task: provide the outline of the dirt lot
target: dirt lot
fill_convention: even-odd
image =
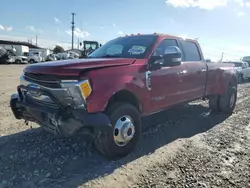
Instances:
[[[56,137],[45,132],[35,124],[25,125],[23,121],[15,120],[9,108],[9,99],[19,82],[19,77],[24,66],[10,65],[1,65],[0,70],[0,175],[0,187],[22,187],[26,188],[47,187],[99,187],[117,188],[124,187],[228,187],[250,187],[250,126],[249,122],[250,104],[250,84],[243,84],[239,86],[238,103],[234,114],[229,117],[222,114],[209,114],[206,102],[197,101],[188,105],[171,110],[144,121],[146,127],[144,132],[143,141],[135,152],[129,156],[118,161],[109,161],[100,155],[92,146],[90,140],[84,141],[80,138],[74,139],[65,139]]]

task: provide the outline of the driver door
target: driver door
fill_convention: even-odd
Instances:
[[[181,76],[180,72],[186,69],[186,64],[182,64],[178,66],[162,67],[160,69],[156,70],[152,70],[150,71],[151,77],[151,82],[150,99],[151,109],[155,112],[163,110],[175,104],[179,103],[180,100],[179,95],[180,88],[181,84],[180,83],[182,79]],[[159,45],[156,49],[152,56],[158,56],[162,55],[163,57],[166,48],[170,46],[176,46],[178,47],[177,41],[174,39],[164,39]]]

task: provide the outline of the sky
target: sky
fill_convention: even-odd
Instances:
[[[104,43],[114,38],[128,34],[135,34],[139,33],[146,34],[155,32],[181,36],[189,38],[197,38],[202,48],[205,58],[209,58],[215,61],[221,58],[222,51],[224,54],[224,59],[229,60],[239,59],[243,56],[250,55],[250,0],[73,0],[69,1],[61,0],[50,0],[36,1],[32,0],[18,1],[10,1],[4,0],[1,3],[0,20],[0,39],[24,41],[30,41],[34,44],[37,36],[37,41],[39,46],[48,48],[52,48],[56,45],[60,45],[67,49],[71,48],[71,26],[72,12],[76,13],[75,20],[75,45],[77,45],[77,40],[96,40]]]

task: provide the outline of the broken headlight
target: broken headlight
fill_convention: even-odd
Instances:
[[[74,100],[75,108],[85,108],[86,104],[86,98],[91,94],[92,90],[92,88],[88,79],[86,79],[81,81],[73,80],[61,80],[61,87],[63,88],[67,88],[69,93],[71,95],[73,102]]]

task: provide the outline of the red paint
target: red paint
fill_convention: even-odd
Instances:
[[[159,70],[153,71],[151,69],[152,77],[152,89],[148,90],[146,86],[146,80],[145,73],[147,70],[147,63],[157,45],[161,43],[162,40],[172,38],[179,40],[180,38],[168,35],[157,35],[158,37],[154,45],[147,54],[145,59],[122,59],[118,58],[94,59],[89,59],[69,60],[35,64],[27,67],[24,71],[28,72],[37,73],[74,76],[79,76],[79,78],[88,78],[91,82],[93,90],[92,94],[86,99],[89,107],[88,111],[92,113],[100,111],[104,111],[107,104],[112,95],[122,90],[127,90],[134,94],[141,104],[143,109],[142,114],[150,114],[165,109],[182,102],[185,102],[213,94],[220,94],[224,93],[229,82],[231,80],[236,77],[235,73],[233,70],[232,65],[222,64],[206,64],[202,62],[182,62],[181,66],[169,67],[164,67]],[[199,45],[196,41],[192,41],[197,44],[203,61],[204,60],[202,52]],[[177,73],[184,70],[188,73],[184,75],[178,75]],[[91,68],[97,68],[99,67],[104,67],[100,69],[91,70]],[[90,70],[82,73],[82,71],[88,69]]]

